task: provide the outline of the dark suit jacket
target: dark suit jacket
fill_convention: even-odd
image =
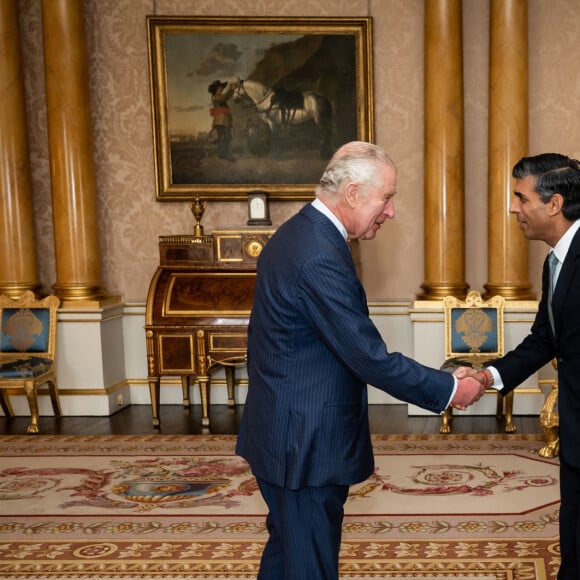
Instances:
[[[364,480],[373,472],[374,464],[369,429],[367,403],[367,382],[398,398],[434,412],[441,412],[448,403],[453,387],[453,378],[446,372],[430,369],[398,353],[388,353],[385,343],[369,317],[365,293],[357,277],[348,245],[332,222],[309,204],[279,228],[259,257],[255,298],[248,331],[248,363],[249,389],[238,438],[237,453],[247,460],[256,476],[276,485],[296,489],[306,486],[347,485]]]
[[[558,405],[561,454],[570,465],[580,468],[580,229],[574,237],[568,253],[561,269],[552,301],[555,329],[555,335],[552,331],[549,319],[548,304],[549,273],[547,259],[544,264],[542,283],[542,295],[537,314],[529,335],[516,348],[494,363],[501,376],[505,387],[501,394],[507,394],[534,372],[556,357],[558,365],[559,396]]]

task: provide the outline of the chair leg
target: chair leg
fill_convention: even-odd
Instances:
[[[504,414],[504,398],[501,394],[500,391],[497,391],[497,398],[496,413],[496,417],[498,420],[502,418]]]
[[[37,396],[36,388],[33,382],[25,382],[24,388],[25,394],[28,401],[29,406],[31,415],[31,421],[27,429],[27,433],[35,434],[39,432],[38,422],[39,416]]]
[[[442,416],[442,423],[439,431],[441,435],[442,434],[447,434],[451,433],[452,409],[450,406],[444,412]]]
[[[11,404],[7,395],[3,389],[0,389],[0,404],[6,417],[10,417],[10,418],[14,417],[14,413]]]
[[[57,386],[55,382],[50,379],[47,383],[51,400],[51,402],[54,414],[57,417],[62,417],[62,412],[61,410],[59,398]]]
[[[516,427],[513,422],[513,407],[514,391],[512,391],[505,396],[505,421],[506,419],[505,432],[508,433],[512,433],[516,432]]]

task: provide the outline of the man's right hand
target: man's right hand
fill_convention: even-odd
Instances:
[[[458,384],[456,392],[451,402],[451,406],[455,409],[464,410],[469,406],[480,399],[483,395],[485,391],[484,386],[475,378],[471,376],[467,376],[463,378],[458,378]]]

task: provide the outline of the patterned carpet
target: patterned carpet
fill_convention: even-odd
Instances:
[[[246,463],[234,455],[235,436],[80,436],[0,436],[0,578],[101,580],[131,578],[147,580],[255,578],[266,535],[264,523],[265,507]],[[340,562],[342,579],[382,578],[392,580],[546,580],[555,577],[559,564],[558,529],[558,461],[541,458],[537,453],[543,443],[539,435],[439,435],[433,436],[374,435],[376,472],[369,480],[352,488],[347,502]]]

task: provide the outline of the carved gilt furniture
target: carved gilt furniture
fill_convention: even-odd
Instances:
[[[235,229],[216,230],[210,235],[197,235],[161,236],[159,241],[160,264],[151,282],[147,300],[145,325],[148,365],[148,375],[154,427],[160,427],[159,409],[160,405],[160,381],[162,376],[176,376],[181,378],[184,408],[189,406],[189,392],[191,380],[196,378],[199,384],[202,409],[202,425],[207,428],[210,423],[209,414],[211,373],[219,367],[225,367],[229,406],[234,406],[234,368],[246,364],[247,330],[253,300],[257,257],[275,230],[263,228],[239,228]]]
[[[47,385],[54,414],[59,417],[62,415],[59,400],[55,365],[57,313],[60,301],[54,294],[38,301],[32,291],[27,291],[16,299],[0,295],[0,404],[6,416],[13,417],[14,413],[8,397],[9,392],[22,390],[27,399],[31,415],[31,421],[27,429],[27,433],[38,433],[39,410],[37,397],[39,387]]]
[[[560,448],[559,437],[559,423],[558,400],[558,378],[553,381],[550,392],[547,395],[544,403],[540,412],[540,423],[543,432],[546,438],[546,445],[539,450],[539,454],[544,457],[556,457],[559,453]],[[551,365],[557,370],[557,362],[554,358]]]
[[[446,296],[443,300],[445,320],[445,360],[440,369],[452,372],[461,365],[479,369],[491,365],[495,359],[504,355],[504,317],[505,299],[500,296],[495,296],[485,301],[478,291],[470,291],[464,301],[452,296]],[[496,414],[499,419],[504,415],[504,402],[505,404],[505,431],[509,433],[517,431],[513,421],[513,391],[504,397],[496,389],[490,388],[485,392],[497,394],[497,407]],[[452,408],[450,407],[443,413],[440,433],[444,434],[451,433]]]

